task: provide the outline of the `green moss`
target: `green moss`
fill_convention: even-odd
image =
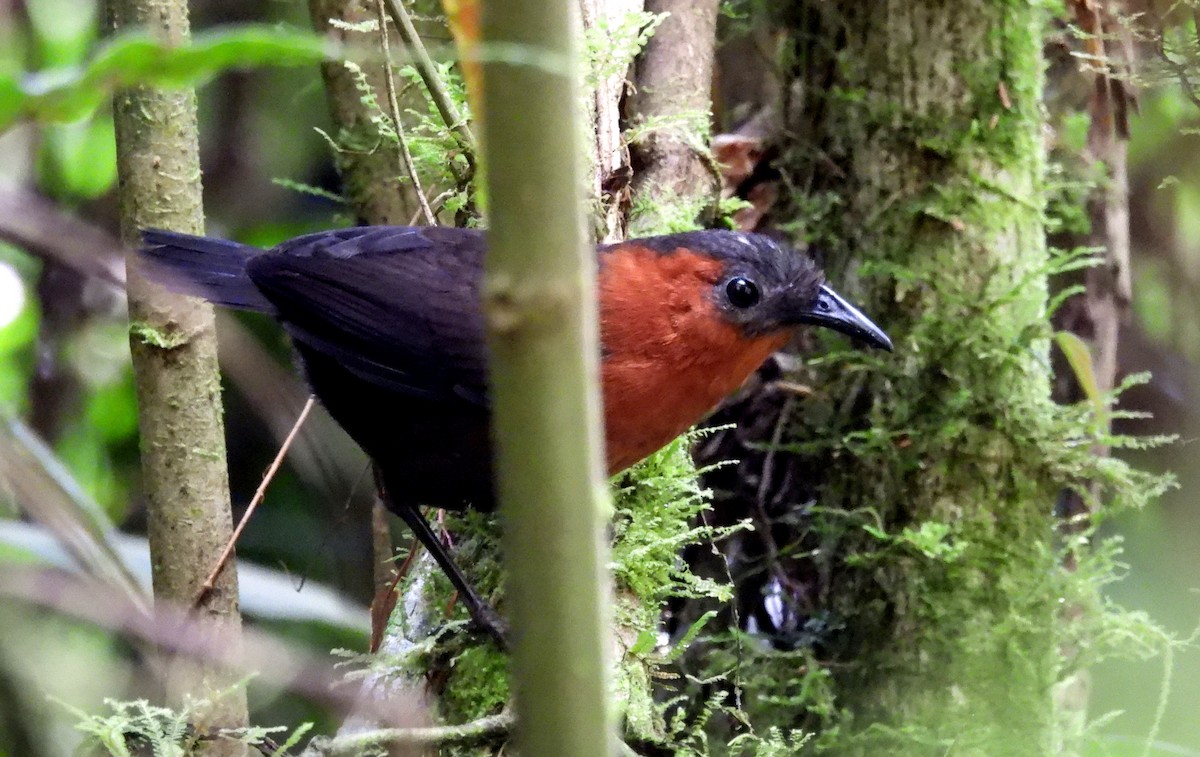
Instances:
[[[467,722],[489,714],[496,714],[507,704],[510,695],[507,657],[490,645],[486,647],[469,647],[454,657],[446,670],[449,676],[444,687],[445,694],[440,699],[443,715],[448,722]]]
[[[645,236],[676,233],[699,229],[698,219],[708,206],[710,198],[697,197],[685,202],[676,196],[649,198],[646,193],[634,194],[629,215],[631,225],[636,225]]]
[[[615,613],[617,664],[614,677],[614,701],[619,703],[626,738],[642,742],[669,743],[668,708],[656,699],[658,677],[664,675],[681,649],[659,648],[658,637],[664,603],[673,596],[704,597],[725,603],[731,594],[728,585],[694,576],[678,558],[685,546],[719,540],[734,529],[697,525],[697,518],[709,508],[709,493],[699,488],[688,448],[693,437],[684,436],[614,480],[613,571],[617,587]],[[371,661],[372,667],[404,678],[420,677],[430,670],[441,671],[436,688],[442,720],[458,724],[497,712],[509,700],[510,686],[506,656],[492,644],[462,633],[467,626],[466,612],[459,605],[448,618],[435,620],[441,630],[395,659]],[[493,516],[472,512],[449,515],[447,525],[454,535],[457,560],[482,595],[497,601],[501,574],[496,552],[497,524]],[[424,608],[445,608],[452,591],[448,581],[436,570],[421,571]],[[402,608],[391,619],[393,637],[405,626]],[[491,753],[472,749],[462,754]],[[404,586],[411,591],[411,576]]]
[[[616,514],[613,521],[613,572],[618,588],[637,597],[656,619],[662,602],[672,597],[712,597],[726,602],[730,596],[730,587],[700,579],[677,559],[685,547],[721,539],[734,529],[717,529],[696,522],[709,508],[710,493],[698,486],[696,471],[688,450],[694,437],[686,435],[677,439],[618,478],[615,496]]]
[[[584,41],[585,82],[589,89],[594,89],[600,81],[625,73],[638,54],[646,45],[659,25],[668,17],[668,13],[657,14],[643,11],[631,11],[612,21],[603,13],[598,14],[594,24],[585,30]]]
[[[711,493],[699,487],[696,470],[688,450],[695,437],[691,434],[681,437],[615,479],[612,567],[616,588],[616,616],[618,663],[614,676],[615,700],[620,705],[626,739],[659,744],[675,744],[677,735],[669,725],[669,708],[659,701],[661,677],[670,677],[671,664],[684,650],[709,616],[703,616],[669,649],[659,645],[663,610],[668,599],[685,597],[727,603],[732,596],[729,585],[695,575],[679,557],[687,547],[698,544],[712,544],[742,527],[720,528],[707,525],[705,514],[710,508]]]
[[[105,699],[106,714],[88,713],[62,702],[56,702],[76,718],[75,729],[84,735],[80,751],[94,754],[127,755],[132,753],[162,755],[189,755],[206,753],[205,744],[197,736],[195,724],[204,722],[205,713],[218,706],[222,699],[234,696],[244,696],[248,678],[204,699],[186,701],[178,710],[154,705],[146,700],[121,701]],[[286,754],[300,743],[314,724],[305,722],[293,730],[283,726],[273,727],[252,726],[221,730],[221,738],[227,742],[262,748],[270,742],[273,753]]]
[[[146,322],[136,321],[130,324],[130,333],[132,337],[145,344],[164,350],[172,350],[185,345],[188,341],[188,337],[183,334],[160,331]]]

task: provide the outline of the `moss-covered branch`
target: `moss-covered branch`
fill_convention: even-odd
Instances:
[[[315,740],[304,754],[334,757],[346,757],[362,754],[369,749],[390,746],[412,746],[427,747],[448,745],[459,746],[468,746],[478,741],[505,734],[513,727],[514,718],[507,712],[458,725],[417,728],[389,728],[351,733],[327,740]]]

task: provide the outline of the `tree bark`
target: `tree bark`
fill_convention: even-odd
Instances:
[[[544,3],[539,0],[509,0],[484,4],[483,45],[519,46],[552,62],[554,68],[501,62],[484,64],[485,136],[491,216],[483,305],[488,327],[489,367],[498,500],[503,516],[507,598],[512,627],[512,665],[517,707],[516,751],[529,757],[614,754],[616,745],[609,703],[607,625],[610,619],[605,528],[606,495],[600,415],[598,330],[593,255],[584,233],[584,204],[578,70],[580,24],[574,3]]]
[[[798,467],[820,509],[806,542],[815,554],[782,590],[794,609],[820,629],[814,653],[822,662],[831,698],[799,720],[761,694],[749,707],[755,716],[824,730],[837,752],[849,754],[923,754],[946,749],[964,753],[1053,754],[1063,748],[1052,691],[1061,667],[1061,640],[1052,508],[1061,478],[1046,450],[1056,434],[1049,392],[1046,314],[1048,257],[1043,230],[1042,55],[1043,11],[1039,3],[992,0],[821,3],[799,0],[777,10],[788,34],[782,52],[788,86],[781,99],[785,217],[803,227],[839,288],[860,289],[868,310],[898,345],[892,357],[856,352],[803,375],[810,392],[784,438],[814,450]],[[850,277],[862,262],[867,279]]]
[[[341,148],[335,157],[346,195],[359,219],[370,224],[408,225],[418,208],[415,198],[398,180],[401,175],[399,146],[392,141],[381,139],[370,108],[364,104],[353,74],[342,61],[333,60],[321,65],[331,117],[337,128],[335,139]],[[333,20],[351,24],[361,24],[379,20],[375,0],[308,0],[309,12],[315,30],[340,41],[361,43],[368,36],[334,26]],[[385,107],[388,102],[385,74],[379,66],[363,64],[364,79],[375,95],[376,101]]]
[[[646,11],[668,14],[641,52],[636,63],[635,86],[629,103],[635,124],[661,122],[668,125],[653,128],[630,146],[634,169],[632,210],[628,226],[633,237],[682,229],[664,227],[664,217],[680,217],[679,210],[690,211],[691,218],[679,218],[685,226],[696,223],[704,209],[719,200],[719,178],[706,158],[709,128],[718,0],[647,0]],[[663,207],[673,208],[672,213],[661,213]]]
[[[139,408],[139,422],[155,601],[187,606],[192,603],[232,532],[213,310],[200,300],[172,295],[140,276],[135,255],[127,259],[132,354]],[[122,234],[127,244],[137,246],[141,228],[156,227],[202,234],[203,224],[194,91],[137,88],[119,92],[114,99]],[[189,37],[188,11],[184,0],[111,0],[112,25],[119,30],[141,25],[170,44],[185,44]],[[228,648],[240,648],[240,622],[235,561],[230,561],[198,607],[210,633]],[[187,695],[200,698],[228,690],[236,681],[227,670],[179,661],[169,677],[168,692],[178,703]],[[224,694],[196,717],[200,730],[245,726],[247,719],[244,691]],[[242,746],[215,741],[214,753],[242,753]]]
[[[624,240],[628,230],[628,183],[633,171],[629,164],[629,150],[622,130],[621,105],[627,86],[627,70],[618,70],[605,75],[593,71],[596,78],[591,111],[594,138],[591,152],[591,196],[600,211],[594,225],[596,242],[609,243]],[[579,0],[584,31],[606,28],[611,29],[644,10],[645,0]]]

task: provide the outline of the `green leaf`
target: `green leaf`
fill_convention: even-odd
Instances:
[[[187,46],[169,46],[141,30],[123,32],[104,43],[85,66],[53,68],[19,77],[0,73],[0,131],[9,127],[20,117],[31,117],[41,121],[74,121],[87,117],[119,87],[141,85],[175,88],[197,85],[226,69],[239,67],[308,65],[334,56],[338,48],[330,42],[309,32],[262,25],[244,25],[198,33]]]
[[[1073,333],[1065,331],[1057,331],[1054,336],[1056,343],[1066,358],[1084,394],[1092,404],[1097,422],[1103,422],[1107,413],[1107,405],[1105,397],[1099,386],[1092,365],[1090,350],[1086,343]]]
[[[684,634],[673,646],[667,656],[667,662],[673,662],[679,659],[687,650],[692,641],[697,637],[700,632],[719,612],[715,610],[709,610],[692,623]]]
[[[113,121],[105,112],[90,119],[67,124],[52,124],[45,129],[38,159],[41,186],[57,197],[93,198],[104,194],[116,182],[116,156]]]
[[[635,643],[629,652],[633,656],[638,656],[647,654],[653,650],[657,644],[657,634],[651,630],[643,629],[639,634]]]
[[[99,3],[95,0],[40,0],[27,5],[28,16],[37,48],[37,59],[45,66],[74,65],[84,59],[98,32]]]

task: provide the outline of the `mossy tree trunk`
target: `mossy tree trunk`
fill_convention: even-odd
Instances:
[[[155,602],[192,606],[232,532],[220,387],[212,307],[201,300],[172,295],[139,275],[135,255],[127,261],[132,356],[135,375]],[[138,245],[140,228],[155,227],[191,233],[203,233],[195,96],[191,90],[164,91],[137,87],[118,93],[114,99],[122,232],[125,243]],[[188,41],[189,25],[186,0],[111,0],[110,11],[113,26],[120,31],[140,24],[171,45]],[[206,631],[219,638],[219,647],[240,646],[240,621],[235,561],[229,562],[196,606]],[[228,670],[180,660],[174,667],[167,686],[177,704],[187,697],[202,699],[230,688],[239,679]],[[244,692],[226,693],[197,714],[195,725],[203,733],[246,725],[247,716]],[[212,753],[244,753],[244,745],[216,740]]]
[[[653,129],[630,147],[635,168],[629,226],[632,237],[692,229],[702,215],[712,215],[718,199],[718,177],[712,163],[706,159],[710,133],[712,76],[718,4],[715,0],[649,0],[646,11],[666,16],[637,59],[629,106],[635,125],[659,122],[671,124],[664,128]],[[664,219],[678,219],[672,224]]]
[[[321,65],[331,118],[336,128],[335,137],[340,148],[335,156],[345,195],[357,217],[366,223],[384,225],[401,225],[409,223],[417,207],[409,189],[400,184],[400,157],[398,144],[381,138],[374,119],[378,114],[365,102],[354,72],[341,61],[334,60]],[[364,44],[368,34],[346,30],[347,26],[358,28],[378,20],[375,0],[309,0],[308,5],[312,24],[316,31],[348,44]],[[361,70],[363,84],[369,88],[377,103],[388,103],[384,69],[378,65],[364,64]]]
[[[787,85],[781,104],[785,193],[781,215],[797,222],[805,237],[824,252],[826,267],[840,287],[859,289],[870,313],[897,341],[895,355],[855,352],[808,372],[811,390],[787,436],[801,451],[817,505],[807,539],[815,554],[793,600],[819,633],[814,652],[832,707],[799,723],[824,729],[820,743],[854,754],[1059,754],[1063,746],[1052,691],[1059,678],[1064,634],[1052,511],[1061,484],[1056,434],[1062,433],[1049,394],[1047,280],[1050,263],[1043,224],[1042,61],[1043,4],[1024,0],[852,0],[835,4],[801,0],[776,10],[788,33],[782,51]],[[798,722],[765,697],[758,713],[781,726]]]

